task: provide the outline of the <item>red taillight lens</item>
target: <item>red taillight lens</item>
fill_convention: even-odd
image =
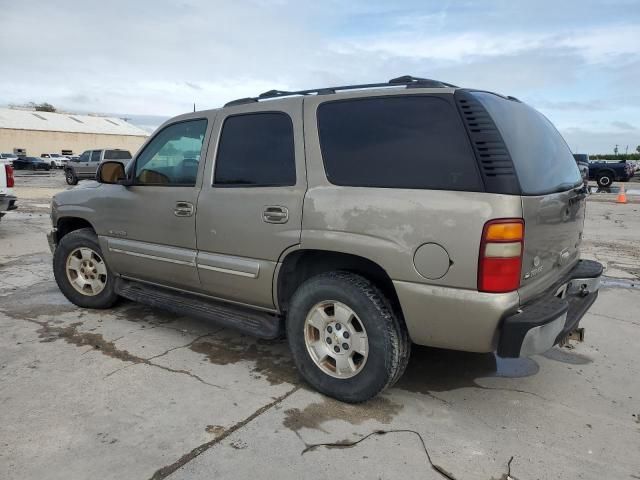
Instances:
[[[510,292],[517,289],[520,284],[524,235],[524,221],[520,219],[499,219],[487,222],[484,227],[479,255],[478,274],[478,290],[483,292],[498,293]]]
[[[14,174],[13,167],[10,165],[5,165],[5,170],[7,183],[7,187],[10,188],[14,187],[15,180],[14,179]]]

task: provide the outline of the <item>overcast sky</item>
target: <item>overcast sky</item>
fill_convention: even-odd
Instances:
[[[214,108],[234,98],[254,95],[273,88],[290,89],[383,81],[404,74],[434,78],[463,86],[486,89],[518,97],[541,110],[557,125],[575,152],[611,153],[615,144],[634,150],[640,140],[640,0],[591,1],[587,0],[483,1],[385,1],[360,0],[310,1],[260,0],[247,1],[81,0],[32,1],[0,0],[0,104],[46,101],[69,111],[110,112],[129,116],[149,129],[166,117],[192,110]]]

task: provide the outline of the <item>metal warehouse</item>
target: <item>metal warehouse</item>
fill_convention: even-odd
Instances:
[[[146,139],[148,132],[119,118],[94,115],[82,115],[62,113],[54,113],[22,109],[0,108],[0,152],[12,152],[20,155],[39,156],[43,153],[81,154],[84,150],[103,148],[125,149],[135,153]]]

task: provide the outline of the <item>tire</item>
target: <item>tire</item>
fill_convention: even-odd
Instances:
[[[53,160],[50,164],[51,169],[52,168],[56,168],[56,165],[54,161]]]
[[[390,302],[374,284],[362,276],[342,271],[319,274],[309,279],[298,288],[291,299],[286,326],[289,345],[296,365],[303,378],[318,391],[341,401],[352,403],[360,403],[372,398],[394,384],[402,375],[408,363],[411,345],[402,317],[394,312]],[[334,359],[334,370],[331,374],[331,361],[319,362],[312,357],[313,347],[307,347],[308,331],[319,332],[315,345],[325,348],[335,348],[344,340],[341,336],[350,327],[342,327],[340,333],[336,322],[333,330],[310,327],[306,320],[313,317],[312,313],[324,308],[328,304],[329,319],[338,318],[337,311],[346,308],[353,314],[349,322],[352,327],[360,324],[362,332],[351,333],[351,339],[364,332],[367,339],[367,356],[360,360],[356,372],[341,378]],[[354,341],[350,354],[346,349],[341,352],[350,355],[349,365],[356,365],[357,346]],[[333,335],[334,341],[326,340]],[[330,356],[339,357],[330,352]]]
[[[77,185],[78,181],[78,179],[72,169],[67,169],[65,172],[65,179],[68,185]]]
[[[597,179],[597,183],[599,187],[604,188],[608,188],[612,185],[613,181],[613,175],[609,173],[602,173],[598,175]]]
[[[51,167],[48,165],[46,165],[44,169],[46,170],[44,171],[50,171]]]
[[[114,305],[118,299],[114,289],[114,277],[104,259],[95,232],[88,227],[70,232],[62,238],[54,253],[53,264],[54,277],[61,291],[70,302],[80,307],[98,309],[106,309]],[[94,294],[89,286],[82,294],[71,281],[71,275],[67,271],[72,255],[79,262],[83,262],[87,258],[83,255],[88,249],[98,256],[91,255],[90,261],[96,266],[95,270],[85,270],[99,273],[98,277],[102,277],[98,281],[103,287]]]

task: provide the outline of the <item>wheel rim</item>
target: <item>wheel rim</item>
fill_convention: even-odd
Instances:
[[[100,255],[93,250],[87,247],[81,247],[74,250],[68,255],[66,263],[66,274],[69,282],[74,289],[80,293],[87,296],[93,296],[97,295],[103,291],[107,283],[108,278],[106,265]]]
[[[68,182],[72,182],[73,180],[73,174],[69,173],[68,172],[66,177]]]
[[[335,378],[346,379],[354,376],[361,372],[365,365],[368,357],[369,349],[367,333],[363,324],[352,309],[345,304],[335,301],[326,301],[317,304],[312,308],[306,318],[304,328],[304,337],[307,350],[314,363],[326,374]]]
[[[602,177],[600,181],[603,186],[607,186],[611,183],[609,177]]]

